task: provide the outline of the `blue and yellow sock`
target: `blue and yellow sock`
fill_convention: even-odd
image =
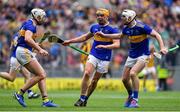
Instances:
[[[133,97],[137,102],[138,100],[138,91],[134,91],[133,94],[134,95]]]
[[[17,94],[24,95],[25,91],[21,89],[17,92]]]
[[[81,95],[80,98],[82,102],[83,100],[83,102],[88,100],[88,97],[84,95]]]
[[[48,97],[47,96],[43,96],[45,97],[42,97],[43,102],[45,103],[49,101]]]

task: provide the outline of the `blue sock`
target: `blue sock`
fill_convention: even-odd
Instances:
[[[32,92],[32,90],[27,90],[28,93]]]
[[[88,97],[84,95],[81,95],[80,98],[82,101],[87,101]]]
[[[132,90],[128,90],[129,97],[130,96],[132,96],[133,91]]]
[[[134,94],[133,98],[138,99],[138,91],[135,91],[133,92]]]

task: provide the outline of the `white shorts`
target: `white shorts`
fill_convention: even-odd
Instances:
[[[110,63],[110,61],[103,61],[97,58],[92,55],[89,55],[88,58],[87,62],[91,63],[92,64],[93,64],[96,69],[97,72],[102,73],[107,73],[108,72],[108,68]]]
[[[26,64],[33,60],[36,60],[36,58],[32,51],[31,51],[26,48],[18,46],[16,50],[16,57],[17,59],[21,65],[25,65]]]
[[[22,67],[18,61],[15,57],[11,57],[10,60],[10,70],[18,72],[22,69]]]
[[[154,67],[145,67],[142,72],[144,75],[155,74],[156,72],[156,68]]]
[[[146,64],[148,62],[149,56],[147,55],[143,55],[141,56],[136,58],[132,58],[128,56],[128,57],[126,61],[125,66],[129,67],[133,67],[139,59],[140,60],[141,60],[145,62]]]

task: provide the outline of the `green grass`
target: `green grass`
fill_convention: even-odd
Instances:
[[[140,97],[139,102],[140,108],[134,109],[124,108],[123,105],[124,101],[126,98],[126,94],[125,92],[115,91],[95,91],[93,95],[90,98],[87,107],[80,108],[76,107],[73,106],[74,102],[78,99],[80,91],[72,90],[71,92],[70,90],[64,91],[49,91],[49,97],[54,100],[54,102],[60,105],[60,107],[54,108],[45,108],[41,107],[41,99],[30,99],[32,100],[27,99],[27,96],[25,96],[25,100],[28,106],[27,108],[24,108],[20,106],[17,102],[12,96],[14,90],[6,90],[0,89],[0,111],[64,111],[65,112],[70,111],[79,111],[83,112],[88,111],[107,111],[111,112],[116,111],[163,111],[180,111],[180,92],[149,92],[143,93],[145,92],[140,92]]]

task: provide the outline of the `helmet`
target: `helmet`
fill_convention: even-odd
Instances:
[[[121,15],[124,17],[126,17],[127,21],[130,22],[133,20],[134,20],[134,19],[136,16],[136,12],[132,10],[128,9],[127,9],[123,10],[123,11]]]
[[[35,8],[31,10],[32,17],[33,17],[38,24],[42,24],[44,21],[45,23],[46,15],[45,11],[39,8]]]

